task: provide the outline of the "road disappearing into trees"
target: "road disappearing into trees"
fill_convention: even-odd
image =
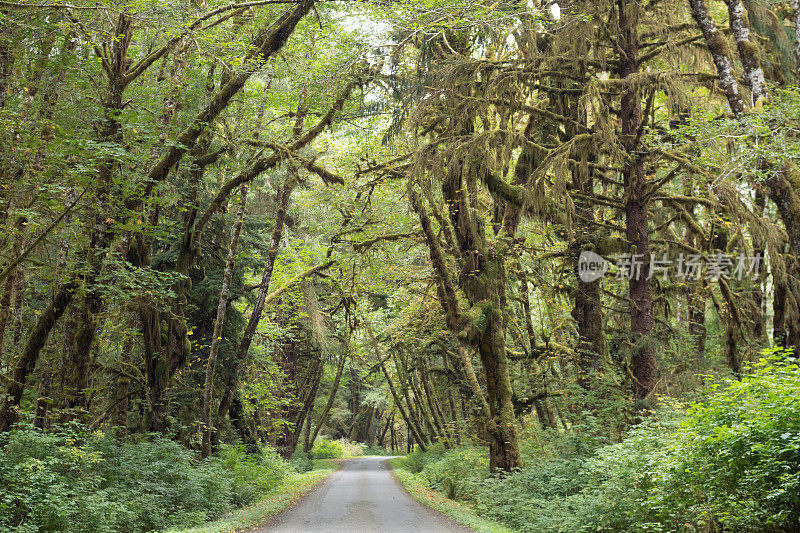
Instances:
[[[412,498],[392,475],[386,457],[367,457],[350,460],[297,506],[277,516],[253,533],[350,532],[408,533],[413,532],[438,533],[465,533],[470,531],[437,512],[426,507]]]

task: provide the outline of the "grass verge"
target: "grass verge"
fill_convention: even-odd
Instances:
[[[469,505],[463,504],[450,499],[444,495],[431,489],[422,477],[402,468],[403,457],[390,459],[389,461],[394,473],[413,497],[425,505],[449,517],[460,524],[468,527],[479,533],[517,533],[514,529],[478,516]]]
[[[315,469],[305,473],[293,473],[286,476],[278,487],[265,497],[255,504],[233,511],[221,519],[188,529],[171,529],[168,533],[231,533],[246,530],[262,524],[272,517],[295,503],[340,466],[337,462],[329,460],[314,460]]]

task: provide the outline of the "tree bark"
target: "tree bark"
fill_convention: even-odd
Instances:
[[[752,333],[753,337],[756,341],[760,341],[764,340],[766,336],[765,317],[764,308],[766,301],[764,293],[764,284],[766,277],[766,270],[763,264],[763,259],[766,253],[766,247],[763,238],[756,235],[754,231],[751,231],[753,246],[753,256],[762,258],[762,267],[759,272],[758,278],[753,281],[753,287],[751,291],[751,295],[753,307],[752,326]],[[755,213],[759,218],[763,218],[766,206],[766,197],[763,187],[756,186],[754,204]]]
[[[5,337],[9,320],[11,316],[12,306],[12,298],[16,285],[17,273],[19,266],[11,271],[4,281],[4,286],[2,294],[0,298],[0,363],[2,363],[2,359]],[[24,220],[20,218],[20,223],[17,228],[18,234],[15,239],[12,253],[15,257],[19,255],[22,245],[22,236],[21,232],[24,227],[22,223]]]
[[[451,420],[453,427],[453,432],[455,437],[456,445],[461,446],[461,424],[457,410],[451,384],[447,389],[447,396],[449,408],[450,408]],[[449,358],[448,353],[443,351],[442,356],[442,360],[445,371],[449,371],[449,364],[448,362]]]
[[[577,351],[578,355],[578,384],[585,389],[589,389],[603,368],[607,352],[605,333],[603,327],[602,300],[600,294],[601,279],[588,282],[581,279],[579,269],[580,254],[585,251],[593,251],[592,233],[595,220],[594,208],[587,199],[594,194],[594,181],[591,170],[588,165],[590,154],[580,153],[574,156],[582,162],[572,170],[572,188],[581,194],[573,201],[575,205],[575,225],[574,236],[570,248],[575,284],[574,302],[571,314],[577,325],[578,333]]]
[[[77,288],[77,282],[71,282],[61,286],[48,307],[42,312],[27,341],[16,363],[11,381],[8,386],[5,399],[0,406],[0,432],[9,431],[18,418],[18,411],[27,377],[34,369],[38,356],[55,324],[60,318],[71,301],[74,292]]]
[[[0,28],[0,57],[0,109],[4,108],[8,91],[9,81],[11,78],[15,57],[14,51],[12,49],[12,39],[13,33],[5,21]],[[0,13],[0,17],[4,21],[8,20],[8,11],[3,9]]]
[[[747,14],[741,0],[725,0],[728,8],[730,26],[736,43],[743,69],[743,77],[746,84],[751,90],[753,105],[759,105],[759,101],[766,96],[763,72],[758,57],[758,50],[756,45],[750,38],[750,29]]]
[[[710,15],[705,0],[689,0],[693,17],[702,31],[709,51],[718,73],[720,88],[728,100],[731,109],[736,116],[744,112],[745,106],[736,81],[729,56],[729,50],[724,36],[717,29],[716,25]]]
[[[631,340],[633,347],[631,362],[634,396],[640,399],[648,398],[655,389],[658,369],[655,350],[650,336],[654,323],[651,287],[649,281],[650,259],[650,247],[648,217],[647,183],[643,156],[640,152],[640,130],[642,123],[642,110],[640,92],[632,78],[639,73],[639,36],[638,32],[639,4],[633,0],[618,0],[620,57],[619,62],[619,77],[628,82],[621,95],[621,119],[622,143],[630,158],[624,167],[626,236],[633,259],[641,262],[641,270],[634,269],[629,281]],[[703,0],[693,0],[694,4]]]
[[[797,62],[796,65],[798,79],[800,79],[800,0],[793,0],[792,4],[793,10],[793,17],[795,36],[795,54]]]
[[[39,384],[35,406],[34,427],[44,431],[48,424],[48,416],[52,400],[51,396],[52,388],[52,370],[47,362],[48,357],[44,357],[44,361],[40,361],[38,367]]]
[[[421,435],[421,431],[408,414],[406,410],[403,406],[401,398],[397,391],[395,386],[384,364],[385,355],[370,326],[367,322],[363,322],[373,348],[380,367],[386,379],[395,404],[407,426],[410,434],[414,434],[413,435],[423,452],[427,449]]]
[[[775,345],[783,346],[787,337],[786,326],[786,284],[783,280],[774,279],[773,308],[773,341]]]
[[[264,269],[259,287],[259,292],[239,346],[236,353],[234,369],[231,374],[220,402],[218,413],[221,419],[228,413],[233,393],[238,384],[241,372],[247,358],[248,352],[263,311],[273,270],[278,253],[291,194],[295,184],[292,178],[288,178],[279,189],[277,199],[278,206],[269,248]]]
[[[213,334],[206,369],[203,406],[203,423],[202,456],[207,458],[211,453],[211,437],[212,431],[211,410],[213,395],[213,382],[216,362],[220,343],[222,339],[222,330],[227,309],[229,292],[235,265],[235,259],[242,228],[244,213],[246,206],[247,186],[243,186],[241,192],[241,199],[235,222],[233,227],[222,285],[220,293]]]
[[[344,350],[340,358],[331,392],[327,402],[321,414],[318,422],[309,439],[308,445],[304,451],[309,451],[309,447],[315,442],[320,430],[326,422],[329,414],[334,402],[337,393],[347,357],[349,353],[349,347],[345,345]]]
[[[694,290],[687,292],[686,296],[688,312],[688,333],[692,340],[698,364],[704,360],[706,348],[706,329],[705,325],[706,305],[706,300],[704,294],[704,287],[695,287]]]

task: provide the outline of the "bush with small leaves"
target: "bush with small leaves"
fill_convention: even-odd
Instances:
[[[140,436],[130,439],[117,438],[113,433],[90,432],[78,424],[66,424],[46,433],[24,425],[0,436],[0,530],[18,532],[117,532],[132,533],[161,530],[170,527],[196,525],[223,515],[235,507],[247,504],[277,486],[291,467],[271,449],[265,448],[260,455],[247,455],[241,447],[222,447],[218,454],[206,460],[198,460],[194,453],[175,442],[159,436]]]
[[[800,369],[791,350],[777,348],[767,352],[765,357],[746,370],[739,380],[729,380],[713,388],[704,400],[696,403],[689,409],[687,419],[681,429],[674,456],[658,479],[658,490],[653,493],[649,503],[657,509],[665,521],[694,523],[700,529],[718,528],[733,531],[800,531]]]
[[[465,500],[474,499],[476,486],[489,476],[489,470],[488,459],[484,449],[477,447],[462,447],[444,452],[438,459],[439,460],[427,462],[420,473],[429,481],[431,487],[444,493],[451,499],[461,499]]]
[[[314,444],[310,453],[313,459],[340,459],[345,457],[346,453],[344,447],[337,441],[333,441],[323,438],[319,438]]]
[[[302,452],[295,452],[292,456],[290,460],[290,465],[299,473],[303,473],[308,472],[314,469],[314,467],[310,457],[308,453]]]

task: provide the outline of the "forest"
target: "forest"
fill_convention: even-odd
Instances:
[[[800,532],[800,19],[799,0],[0,0],[0,530],[14,532],[217,531],[209,524],[318,483],[349,456],[391,455],[395,474],[411,492],[438,494],[456,520],[478,531],[575,532],[583,531]],[[259,521],[220,529],[245,530]]]

